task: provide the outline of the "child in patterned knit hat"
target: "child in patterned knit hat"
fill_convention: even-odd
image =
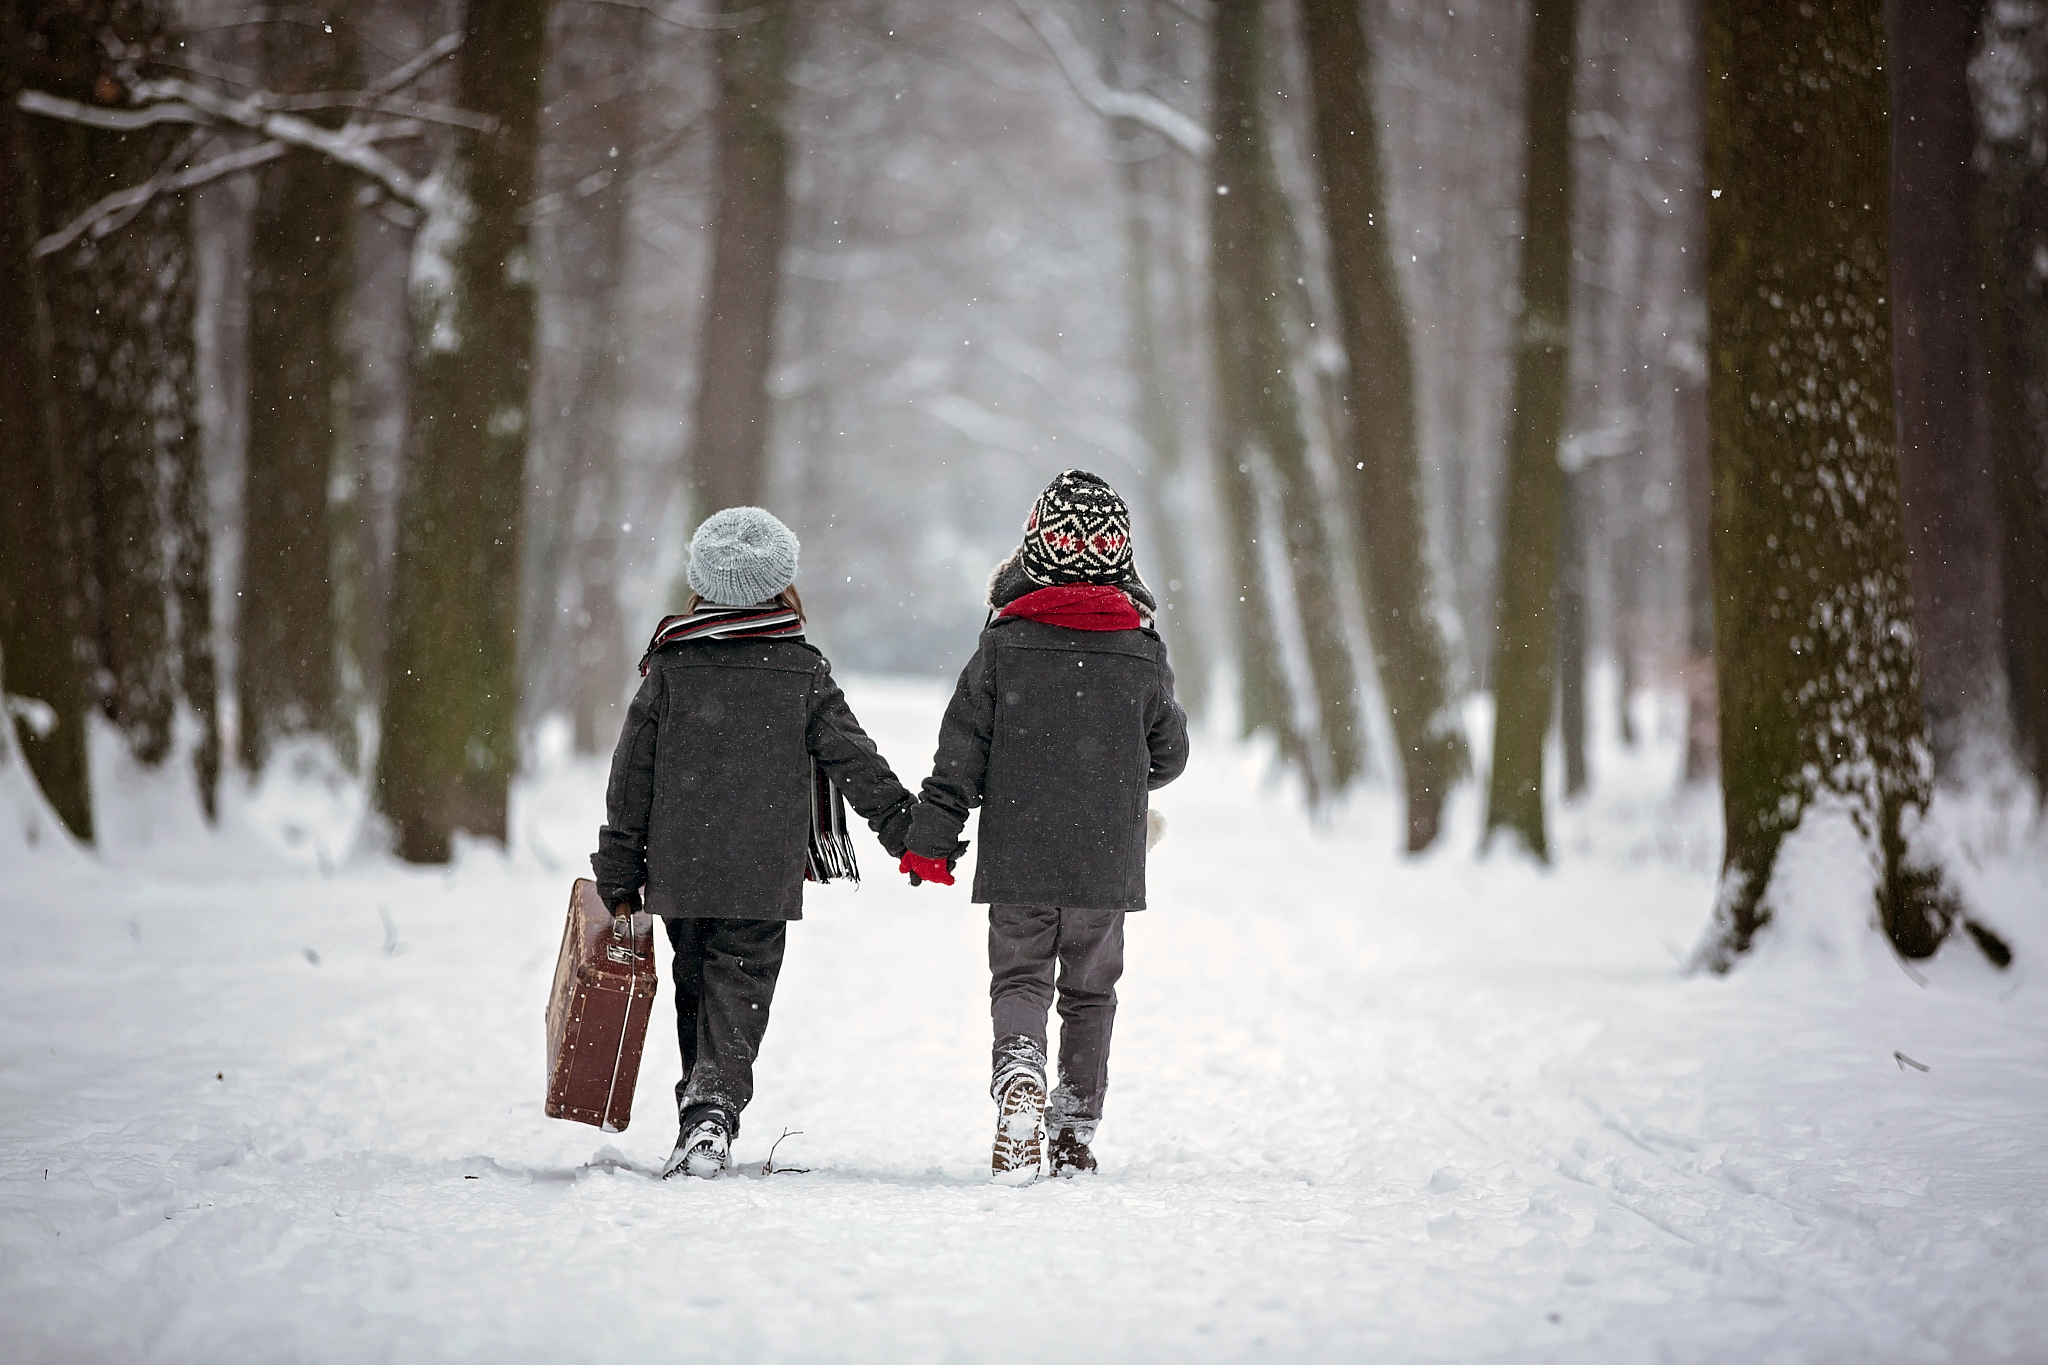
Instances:
[[[980,806],[980,850],[971,899],[988,904],[993,1046],[991,1093],[999,1109],[991,1178],[1016,1185],[1036,1180],[1046,1162],[1063,1177],[1095,1170],[1090,1144],[1101,1116],[1127,912],[1144,909],[1149,792],[1177,778],[1188,759],[1188,738],[1164,644],[1148,623],[1156,603],[1134,569],[1128,508],[1105,480],[1071,469],[1055,479],[1033,506],[1021,546],[990,578],[989,619],[943,719],[933,771],[923,787],[899,870],[947,886],[968,812]],[[1047,1016],[1056,995],[1062,1023],[1057,1086],[1047,1095]]]

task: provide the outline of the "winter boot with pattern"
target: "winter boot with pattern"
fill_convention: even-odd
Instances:
[[[1022,1072],[1011,1077],[998,1095],[998,1126],[993,1146],[991,1177],[993,1182],[1018,1186],[1032,1184],[1041,1174],[1042,1119],[1046,1098],[1044,1082],[1036,1076]]]
[[[1097,1163],[1087,1143],[1070,1127],[1061,1127],[1050,1141],[1048,1154],[1053,1175],[1070,1179],[1076,1175],[1094,1173],[1097,1169]]]
[[[728,1165],[730,1136],[722,1119],[715,1114],[699,1120],[682,1135],[661,1173],[663,1180],[680,1173],[707,1179],[718,1176]]]

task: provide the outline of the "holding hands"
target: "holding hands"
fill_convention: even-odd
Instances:
[[[969,847],[968,841],[956,840],[950,850],[940,858],[914,851],[908,847],[910,821],[906,819],[901,840],[893,845],[885,837],[884,846],[889,853],[899,856],[898,870],[907,875],[913,887],[929,882],[944,886],[954,886],[953,868]]]
[[[957,854],[942,861],[906,850],[899,861],[899,871],[908,874],[912,886],[917,886],[927,881],[946,886],[954,885],[955,880],[951,873],[952,866]]]

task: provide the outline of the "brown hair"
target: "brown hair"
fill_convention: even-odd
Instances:
[[[800,623],[807,623],[807,616],[797,589],[791,584],[779,592],[770,602],[796,613]],[[693,612],[707,600],[692,591],[683,607],[686,613]]]

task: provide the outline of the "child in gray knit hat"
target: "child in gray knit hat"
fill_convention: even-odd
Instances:
[[[731,607],[750,606],[768,602],[792,584],[798,569],[799,542],[789,528],[766,509],[739,505],[713,514],[700,525],[691,540],[687,577],[693,591],[708,603]]]
[[[865,817],[892,859],[903,855],[914,802],[852,713],[821,652],[803,640],[804,610],[793,584],[800,545],[788,526],[761,508],[736,506],[706,518],[691,541],[689,610],[663,619],[641,661],[642,684],[628,712],[613,760],[594,871],[599,892],[617,914],[644,907],[664,920],[671,944],[682,1079],[677,1088],[679,1139],[662,1175],[715,1176],[724,1170],[754,1085],[754,1066],[768,1020],[789,922],[802,918],[804,882],[857,877],[843,803]]]

